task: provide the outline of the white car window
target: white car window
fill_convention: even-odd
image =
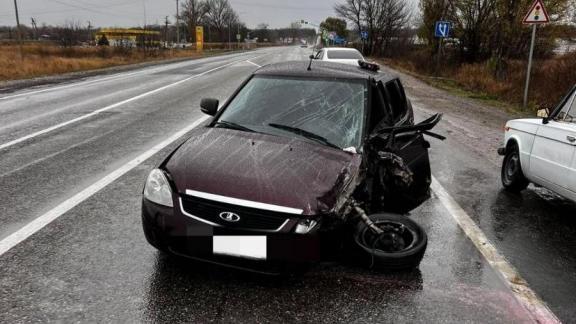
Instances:
[[[576,115],[576,108],[572,109],[571,109],[574,105],[576,92],[571,95],[571,96],[566,102],[559,113],[558,113],[554,119],[556,121],[563,121],[574,122],[574,115]],[[570,119],[569,117],[567,121],[567,117],[571,114]]]
[[[359,60],[363,60],[363,58],[361,54],[356,50],[335,50],[333,51],[328,51],[327,54],[327,58],[330,59],[346,59]]]
[[[573,96],[572,104],[571,102],[570,108],[567,112],[564,117],[564,121],[567,122],[572,123],[576,123],[576,99],[575,101]]]

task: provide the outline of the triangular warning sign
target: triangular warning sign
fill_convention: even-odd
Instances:
[[[549,23],[549,17],[547,12],[543,4],[542,0],[535,0],[527,14],[524,18],[523,21],[524,24],[532,24]]]

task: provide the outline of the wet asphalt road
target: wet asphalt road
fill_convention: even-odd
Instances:
[[[169,152],[182,141],[184,136],[81,203],[0,257],[0,322],[286,322],[460,322],[521,323],[530,321],[530,315],[519,303],[498,273],[491,268],[435,195],[411,216],[428,231],[429,247],[419,270],[410,273],[378,274],[346,264],[324,263],[316,265],[303,274],[274,278],[203,265],[160,255],[145,242],[140,223],[140,195],[146,174]],[[303,59],[310,54],[308,50],[297,48],[273,48],[141,69],[116,75],[79,80],[71,87],[63,84],[0,95],[0,145],[196,75],[200,76],[112,108],[74,123],[0,150],[0,240],[201,117],[198,105],[202,97],[226,98],[259,65],[293,59]],[[446,118],[437,131],[450,137],[444,142],[432,141],[431,155],[434,175],[536,292],[564,322],[572,322],[576,315],[576,253],[576,206],[542,189],[531,188],[519,196],[503,193],[499,183],[499,160],[494,151],[501,137],[501,126],[507,115],[435,90],[408,76],[404,76],[408,94],[413,101],[419,120],[434,111],[446,112]]]

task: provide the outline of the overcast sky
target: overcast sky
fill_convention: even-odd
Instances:
[[[93,26],[104,27],[120,27],[141,26],[144,22],[144,6],[146,10],[147,24],[164,23],[164,16],[169,16],[172,23],[176,8],[176,0],[18,0],[21,22],[29,26],[32,16],[36,19],[39,26],[44,23],[55,25],[62,24],[68,21],[79,21],[85,26],[89,20]],[[291,22],[303,19],[318,23],[328,16],[334,16],[334,4],[341,0],[230,0],[231,5],[239,14],[242,19],[251,29],[260,23],[268,23],[272,28],[281,27],[287,27]],[[13,0],[0,0],[0,25],[15,25]]]

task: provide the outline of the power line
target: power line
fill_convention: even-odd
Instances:
[[[279,5],[275,5],[267,3],[253,2],[252,3],[241,1],[236,1],[234,0],[230,2],[232,5],[237,4],[244,6],[261,7],[277,9],[291,10],[300,11],[331,11],[332,9],[333,8],[321,7],[301,7],[293,6]]]
[[[119,15],[108,12],[101,11],[97,9],[85,7],[74,4],[73,4],[58,0],[49,0],[49,1],[61,4],[67,6],[72,7],[83,10],[99,14],[106,15],[110,15],[118,17],[125,17],[120,15]]]

